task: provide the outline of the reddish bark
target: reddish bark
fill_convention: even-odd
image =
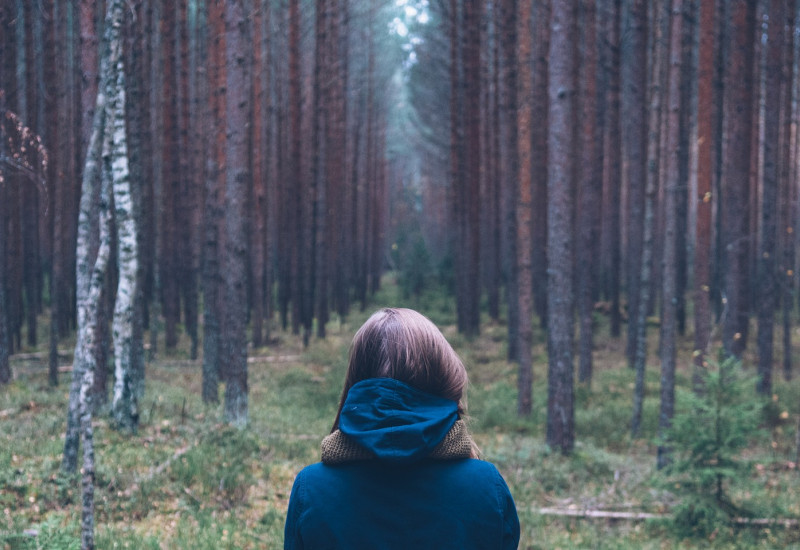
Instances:
[[[715,2],[711,0],[700,4],[698,69],[697,90],[697,192],[695,198],[697,211],[694,265],[694,321],[693,384],[697,389],[701,381],[701,369],[705,367],[707,354],[709,350],[711,331],[711,314],[710,299],[712,244],[712,206],[713,150],[716,139],[712,132],[714,96],[713,85],[715,24],[714,26]]]
[[[595,256],[593,252],[598,236],[596,232],[599,220],[602,195],[602,138],[597,97],[597,57],[596,8],[593,0],[581,2],[581,26],[582,30],[580,76],[580,99],[581,133],[580,137],[581,159],[579,174],[576,260],[579,267],[577,275],[577,299],[580,329],[579,352],[579,381],[590,384],[592,376],[593,326],[593,309],[597,271],[594,262]]]
[[[721,206],[723,221],[723,246],[725,253],[725,309],[722,338],[725,352],[738,357],[745,348],[749,310],[747,294],[749,263],[750,197],[749,186],[753,121],[753,63],[755,12],[755,3],[742,0],[734,0],[730,7],[730,30],[728,40],[728,61],[725,75],[723,153],[721,179],[725,187]]]
[[[770,0],[769,5],[769,24],[767,34],[767,48],[765,62],[764,132],[762,196],[760,212],[760,236],[758,250],[757,305],[758,330],[757,337],[758,359],[758,376],[757,390],[760,394],[770,396],[772,392],[772,380],[774,341],[774,314],[778,301],[779,290],[778,283],[778,196],[780,185],[780,175],[781,93],[783,76],[784,30],[784,0]]]

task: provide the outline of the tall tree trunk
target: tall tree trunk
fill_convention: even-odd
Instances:
[[[150,223],[146,229],[151,232],[152,268],[151,282],[153,297],[149,318],[150,342],[148,356],[154,358],[158,351],[158,336],[162,329],[162,315],[163,307],[162,290],[163,268],[161,261],[163,254],[163,231],[161,231],[163,214],[164,150],[164,133],[163,128],[165,99],[164,76],[164,65],[162,61],[164,54],[164,39],[161,30],[161,23],[163,8],[161,0],[152,0],[152,8],[149,19],[151,31],[151,63],[150,70],[152,81],[150,87],[150,135],[152,142],[152,172],[151,198],[152,212],[149,213]]]
[[[574,295],[573,290],[573,261],[574,239],[573,213],[574,209],[575,131],[577,120],[575,111],[576,81],[576,47],[574,39],[577,29],[577,1],[554,2],[552,7],[549,82],[549,128],[548,149],[550,156],[548,175],[548,352],[548,385],[547,444],[565,454],[571,453],[574,446],[574,438],[573,322]]]
[[[196,165],[199,163],[198,144],[201,135],[193,131],[196,118],[192,114],[197,111],[194,63],[195,50],[190,50],[190,37],[193,31],[196,8],[190,9],[187,0],[181,0],[178,4],[180,9],[178,38],[179,42],[179,79],[178,86],[179,108],[179,159],[178,163],[180,176],[178,183],[177,218],[180,224],[178,246],[179,265],[177,271],[180,283],[180,294],[182,298],[184,326],[190,341],[189,357],[193,360],[197,358],[199,345],[198,330],[198,309],[199,305],[197,275],[199,261],[197,252],[198,186],[199,176]]]
[[[645,376],[647,356],[647,313],[651,289],[654,250],[655,214],[659,181],[659,148],[661,129],[662,97],[662,68],[669,55],[668,41],[663,36],[664,25],[662,20],[666,15],[661,2],[655,4],[655,44],[650,76],[650,104],[647,149],[647,171],[646,176],[642,252],[638,290],[637,309],[630,312],[629,323],[635,325],[635,352],[633,365],[635,376],[631,430],[632,437],[639,437],[645,393]]]
[[[692,90],[697,76],[693,50],[696,22],[698,11],[693,0],[684,0],[683,5],[682,42],[682,68],[681,101],[679,145],[679,175],[680,187],[678,196],[677,241],[677,282],[676,290],[677,310],[676,314],[678,331],[681,336],[685,336],[686,324],[686,296],[688,284],[689,240],[691,233],[689,225],[690,218],[689,200],[690,176],[692,168],[690,164],[690,148],[694,110],[693,95]]]
[[[722,198],[723,234],[725,255],[725,296],[726,308],[722,334],[723,346],[727,354],[739,357],[745,348],[749,311],[747,295],[749,260],[749,229],[750,225],[749,206],[749,185],[753,120],[753,75],[755,8],[755,2],[743,0],[733,0],[729,9],[730,25],[727,70],[725,75],[723,152],[722,181],[725,187]]]
[[[255,9],[253,23],[253,36],[255,46],[253,50],[253,67],[256,72],[252,82],[253,121],[252,128],[252,178],[253,184],[249,201],[250,213],[249,217],[251,225],[250,240],[251,257],[250,261],[251,331],[253,348],[260,348],[263,344],[263,338],[265,275],[266,268],[265,261],[265,230],[267,205],[265,201],[266,189],[268,182],[269,153],[267,147],[268,124],[267,101],[267,75],[269,71],[264,59],[267,28],[263,20],[268,20],[267,5],[260,3]]]
[[[597,274],[593,250],[598,237],[596,230],[600,214],[600,206],[602,198],[602,137],[599,121],[601,112],[598,108],[597,95],[597,18],[594,0],[584,0],[581,4],[581,25],[582,31],[580,93],[581,117],[582,121],[580,138],[581,158],[578,193],[577,246],[576,260],[579,267],[577,275],[577,298],[580,329],[579,352],[579,380],[589,385],[592,377],[593,331],[593,307]]]
[[[12,375],[9,362],[10,346],[8,327],[6,286],[7,270],[6,251],[7,233],[6,225],[8,198],[5,172],[0,165],[0,385],[8,384],[11,380]],[[4,61],[7,57],[7,40],[6,36],[0,36],[0,81],[5,82],[5,65]],[[0,29],[5,29],[8,23],[7,6],[0,6]],[[6,109],[5,91],[0,91],[0,112],[5,117]],[[1,139],[0,144],[0,158],[9,156],[5,139]]]
[[[225,42],[223,6],[217,2],[211,2],[208,13],[209,25],[208,39],[210,56],[207,63],[208,69],[209,105],[204,112],[205,126],[209,134],[208,142],[211,153],[207,158],[207,166],[205,182],[204,227],[204,249],[202,275],[203,297],[203,369],[202,398],[205,403],[218,403],[221,349],[221,328],[222,316],[220,295],[222,287],[220,259],[223,251],[221,229],[222,212],[220,206],[224,193],[222,185],[223,167],[225,156],[225,139],[224,124],[226,108],[224,91],[225,81],[225,66],[224,62]]]
[[[519,361],[519,332],[520,306],[519,295],[520,289],[517,259],[518,255],[517,213],[516,208],[519,195],[519,166],[518,157],[519,151],[517,131],[517,71],[518,67],[516,47],[517,37],[515,0],[505,0],[499,4],[499,23],[498,32],[500,44],[499,113],[500,118],[499,125],[500,137],[499,152],[499,163],[500,183],[502,191],[502,213],[505,248],[503,255],[505,267],[506,287],[506,298],[508,310],[508,360]]]
[[[8,384],[11,380],[12,376],[9,359],[9,337],[7,316],[6,281],[6,218],[6,192],[5,181],[0,184],[0,385]],[[0,102],[0,111],[4,111]],[[2,151],[0,148],[0,155]]]
[[[225,370],[225,417],[228,422],[237,426],[246,426],[248,411],[247,352],[246,318],[247,314],[246,275],[247,263],[246,201],[250,184],[248,128],[251,112],[249,97],[251,77],[251,62],[248,54],[250,33],[248,18],[250,7],[248,0],[235,0],[227,3],[225,13],[226,45],[226,171],[225,226],[227,242],[224,259],[226,276],[225,283],[225,330],[223,363]]]
[[[683,0],[672,0],[672,6],[670,32],[670,63],[668,87],[667,148],[664,212],[665,225],[662,264],[662,298],[660,344],[661,374],[661,390],[659,424],[659,434],[663,438],[670,426],[674,415],[677,315],[677,302],[676,298],[677,286],[677,208],[678,196],[683,182],[679,182],[680,170],[680,133],[682,37]],[[669,450],[661,444],[658,449],[658,467],[663,468],[669,461]]]
[[[517,263],[519,303],[518,310],[519,317],[518,382],[518,402],[517,411],[519,416],[530,416],[532,409],[532,393],[533,375],[532,354],[533,336],[532,325],[533,303],[532,242],[532,195],[531,136],[532,90],[533,86],[531,70],[532,55],[531,6],[528,1],[517,2],[517,63],[519,67],[517,103],[517,132],[519,171],[517,214]]]
[[[162,129],[163,135],[163,152],[161,194],[158,206],[161,210],[160,223],[161,250],[159,259],[162,309],[164,320],[165,348],[172,349],[178,344],[178,335],[177,328],[180,318],[180,294],[178,269],[180,262],[178,256],[180,252],[178,236],[179,224],[177,219],[179,215],[178,205],[180,186],[180,159],[182,155],[180,148],[180,115],[182,106],[180,102],[180,29],[178,16],[179,2],[162,2],[162,27],[165,31],[162,36],[163,55],[162,59],[163,77]]]
[[[314,307],[318,316],[317,335],[322,339],[325,335],[325,322],[327,315],[327,286],[328,282],[326,269],[328,254],[328,245],[327,238],[329,229],[327,223],[328,198],[327,189],[327,150],[330,145],[327,139],[330,119],[330,70],[329,3],[325,0],[316,0],[315,43],[315,65],[313,83],[313,107],[312,153],[313,161],[312,177],[314,193],[313,215],[315,251],[313,274],[315,279],[314,286],[315,303]]]
[[[781,119],[783,123],[781,165],[781,178],[782,196],[780,203],[782,212],[779,233],[781,237],[782,257],[778,277],[781,299],[783,327],[783,374],[786,381],[791,380],[792,368],[792,305],[794,301],[795,289],[794,278],[796,215],[797,192],[795,182],[793,144],[797,137],[792,135],[794,104],[793,98],[794,82],[796,78],[794,56],[795,0],[787,0],[784,10],[786,26],[784,33],[785,42],[784,59],[784,74],[782,90],[782,112]]]
[[[287,245],[289,269],[287,275],[288,289],[287,304],[291,300],[291,321],[293,334],[299,333],[301,321],[301,233],[302,215],[301,190],[303,183],[301,177],[302,139],[302,93],[300,67],[301,63],[300,34],[300,15],[299,0],[289,0],[288,89],[289,116],[288,125],[289,156],[286,192],[286,206],[289,213],[286,225],[291,228]]]
[[[107,99],[106,110],[106,131],[111,133],[111,172],[114,206],[114,216],[117,233],[117,260],[119,264],[119,279],[116,295],[113,323],[115,377],[112,404],[112,415],[118,427],[135,433],[138,427],[140,389],[144,381],[137,379],[142,375],[136,367],[136,360],[142,352],[136,348],[142,344],[133,337],[136,320],[136,309],[140,296],[139,273],[139,246],[138,224],[133,199],[132,181],[130,177],[127,128],[125,115],[126,103],[126,73],[120,37],[121,29],[115,28],[110,55],[109,67],[114,75],[113,92]],[[111,24],[121,26],[122,20],[116,20]]]
[[[693,387],[698,391],[702,382],[702,372],[706,365],[706,356],[709,351],[711,332],[711,308],[710,299],[712,244],[712,216],[713,146],[720,137],[712,132],[714,96],[713,88],[715,41],[715,0],[709,0],[700,4],[697,97],[697,191],[695,199],[697,208],[694,265],[694,316]]]
[[[605,18],[608,28],[606,29],[608,53],[605,57],[607,64],[605,137],[604,142],[604,177],[603,218],[601,244],[603,250],[602,279],[605,294],[610,303],[610,332],[612,337],[618,337],[621,332],[620,278],[621,266],[621,200],[622,174],[620,100],[620,0],[610,0],[608,13]]]
[[[534,294],[534,306],[542,326],[546,328],[547,318],[547,204],[548,122],[548,75],[550,28],[550,0],[538,0],[534,5],[535,12],[533,17],[535,22],[534,43],[533,90],[531,119],[538,122],[532,127],[531,166],[534,203],[532,235],[533,246],[532,255]]]
[[[627,187],[627,226],[624,231],[627,239],[625,272],[629,319],[634,317],[638,310],[639,288],[640,284],[644,211],[644,189],[646,178],[645,171],[647,138],[646,92],[647,78],[647,3],[643,0],[623,0],[623,22],[621,52],[621,74],[622,94],[621,101],[622,139]],[[629,365],[634,365],[637,323],[628,322],[626,352]]]
[[[761,223],[757,269],[758,321],[757,345],[758,351],[758,375],[757,390],[760,394],[770,396],[772,392],[772,378],[774,343],[774,317],[779,290],[777,282],[778,252],[778,196],[780,185],[780,138],[781,132],[780,105],[782,84],[784,41],[784,0],[770,0],[769,5],[765,77],[763,173],[761,207]]]
[[[101,278],[95,285],[95,277],[99,277],[98,270],[106,260],[96,259],[92,263],[90,256],[93,205],[92,201],[102,197],[93,191],[101,181],[103,168],[102,163],[106,96],[107,90],[102,87],[98,88],[93,121],[93,130],[85,158],[78,225],[78,234],[76,260],[76,269],[78,312],[78,339],[75,350],[70,391],[64,449],[61,469],[68,473],[75,473],[77,466],[82,414],[82,404],[81,393],[86,393],[82,385],[88,382],[94,383],[95,357],[93,352],[100,289],[103,283]],[[109,71],[106,67],[108,60],[103,56],[99,73],[104,75]],[[87,369],[91,371],[91,375],[86,374]],[[110,196],[106,195],[106,200],[110,200]]]
[[[5,182],[0,182],[0,385],[8,384],[11,380],[12,376],[9,359],[9,337],[7,316],[6,279],[6,211],[7,206],[6,195],[7,197]],[[0,112],[4,112],[1,96],[0,97]],[[4,154],[1,148],[0,154]],[[0,177],[4,177],[1,171]]]
[[[464,66],[465,94],[464,102],[465,116],[465,186],[466,198],[464,251],[467,255],[464,275],[467,279],[465,283],[465,335],[476,336],[480,331],[480,236],[479,232],[480,200],[481,121],[480,117],[481,77],[481,54],[480,29],[483,0],[465,0],[464,7]]]

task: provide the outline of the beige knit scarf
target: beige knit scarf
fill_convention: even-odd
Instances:
[[[340,431],[337,430],[324,438],[321,445],[322,451],[322,463],[329,465],[340,464],[348,462],[375,458],[374,454],[358,444]],[[453,426],[441,441],[428,456],[435,459],[447,460],[472,457],[475,446],[469,434],[464,420],[457,420]]]

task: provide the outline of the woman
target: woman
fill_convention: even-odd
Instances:
[[[519,540],[519,523],[513,499],[503,478],[492,464],[477,459],[477,450],[462,419],[466,412],[462,400],[468,379],[463,363],[434,324],[421,314],[408,309],[384,309],[373,314],[354,336],[344,387],[332,431],[322,442],[322,462],[304,468],[294,481],[285,528],[285,550],[354,549],[515,549]]]

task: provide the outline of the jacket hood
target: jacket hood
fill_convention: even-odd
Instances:
[[[411,462],[422,458],[429,454],[451,429],[458,418],[458,407],[457,402],[421,391],[397,380],[386,378],[376,378],[361,381],[350,388],[340,416],[339,429],[346,435],[381,459],[399,462]]]

